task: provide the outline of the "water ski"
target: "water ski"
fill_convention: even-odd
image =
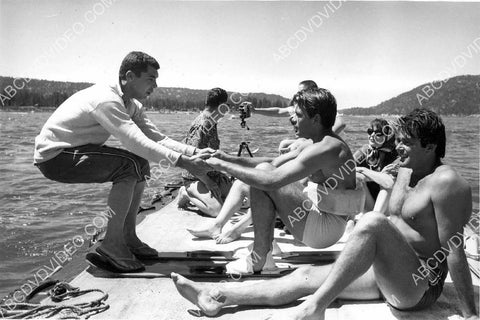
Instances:
[[[241,276],[237,275],[231,275],[226,273],[226,261],[201,261],[195,260],[185,261],[172,260],[164,261],[154,261],[150,260],[145,262],[145,270],[140,272],[119,272],[114,266],[110,264],[108,260],[96,252],[91,252],[86,255],[87,262],[95,269],[90,271],[94,275],[109,278],[159,278],[170,277],[171,272],[174,272],[190,278],[237,278]],[[289,273],[296,269],[297,266],[286,264],[280,264],[276,270],[272,271],[264,271],[248,275],[242,275],[241,278],[254,278],[279,277]]]
[[[153,260],[186,260],[209,261],[231,261],[236,260],[235,253],[231,251],[217,251],[200,250],[196,251],[176,252],[159,252],[158,257]],[[272,256],[276,262],[301,263],[311,263],[330,262],[334,262],[340,253],[340,252],[336,250],[330,251],[302,251],[284,252]]]

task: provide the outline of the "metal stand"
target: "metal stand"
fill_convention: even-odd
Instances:
[[[242,141],[239,146],[239,150],[238,151],[237,156],[241,156],[244,149],[245,150],[246,150],[251,158],[253,155],[250,150],[247,142],[243,141]]]

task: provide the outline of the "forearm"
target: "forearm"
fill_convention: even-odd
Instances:
[[[158,145],[159,144],[177,152],[190,156],[194,155],[196,148],[193,146],[187,145],[169,138],[167,137],[166,137],[160,141],[158,141]]]
[[[276,167],[278,167],[291,160],[296,158],[298,156],[301,151],[300,149],[296,149],[296,150],[283,154],[276,158],[271,161],[271,164]]]
[[[388,190],[382,188],[379,192],[376,199],[374,206],[373,211],[379,212],[385,215],[388,207],[388,203],[390,196]]]
[[[232,156],[228,155],[221,158],[221,159],[227,162],[233,163],[244,167],[249,167],[253,168],[261,163],[267,162],[271,162],[275,158],[267,157],[244,157]]]
[[[458,297],[461,309],[464,317],[467,318],[473,315],[477,315],[476,307],[475,305],[474,294],[471,276],[467,260],[466,259],[464,250],[459,248],[450,254],[447,258],[450,275],[454,283]]]
[[[254,113],[263,115],[267,116],[280,117],[287,117],[290,115],[288,111],[286,108],[282,108],[273,107],[269,108],[255,108],[253,111]]]
[[[360,172],[366,176],[369,180],[374,182],[380,185],[382,188],[387,189],[391,189],[392,187],[394,182],[393,178],[389,175],[385,173],[374,171],[366,168],[362,168]]]

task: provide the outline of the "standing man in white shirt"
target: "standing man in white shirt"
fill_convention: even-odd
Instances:
[[[59,106],[46,122],[35,140],[34,163],[48,179],[65,183],[98,183],[113,182],[108,199],[108,205],[112,215],[109,221],[105,237],[97,252],[105,258],[112,267],[120,272],[129,272],[143,270],[144,266],[138,259],[156,256],[157,251],[143,243],[136,235],[136,218],[146,180],[150,173],[149,161],[160,163],[164,169],[167,166],[177,166],[188,170],[194,174],[201,174],[212,169],[202,160],[189,158],[194,154],[214,151],[207,149],[200,150],[175,141],[162,134],[146,116],[139,100],[146,98],[156,87],[159,65],[154,58],[142,52],[131,52],[123,59],[119,72],[119,78],[112,84],[97,84],[76,93]],[[103,145],[111,135],[117,138],[125,149],[114,148]]]

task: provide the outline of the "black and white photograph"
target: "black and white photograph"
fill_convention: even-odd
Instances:
[[[480,252],[480,1],[266,1],[0,0],[0,318],[4,319],[315,320],[479,320]]]

